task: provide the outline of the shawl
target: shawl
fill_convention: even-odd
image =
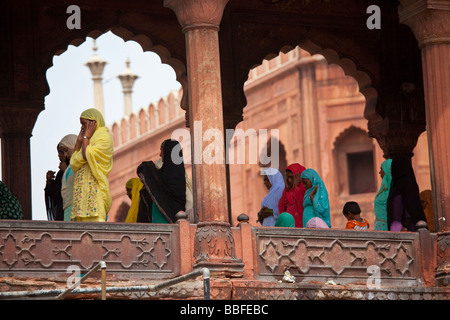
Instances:
[[[285,188],[280,199],[278,206],[279,212],[287,212],[291,214],[294,218],[296,222],[296,227],[303,227],[303,201],[305,190],[301,182],[299,186],[294,186],[288,190]],[[294,174],[300,174],[306,169],[298,163],[294,163],[285,168],[290,171]]]
[[[187,216],[188,221],[192,223],[196,223],[196,220],[194,215],[193,206],[193,189],[192,182],[189,178],[187,172],[185,172],[186,188],[186,203],[185,208]],[[155,165],[157,169],[161,169],[161,168],[163,164],[162,158],[159,158],[155,163]]]
[[[133,223],[137,222],[137,220],[139,205],[140,191],[143,186],[143,185],[139,178],[132,178],[127,181],[126,186],[127,188],[131,189],[131,205],[126,218],[125,223]]]
[[[287,212],[282,212],[278,217],[275,224],[275,227],[295,227],[295,220],[293,216]]]
[[[111,206],[112,202],[109,188],[108,175],[112,168],[113,164],[113,143],[112,138],[108,130],[104,125],[103,117],[99,111],[95,109],[88,109],[81,114],[80,118],[91,120],[96,120],[97,124],[96,129],[91,138],[89,144],[86,148],[86,159],[83,159],[82,150],[74,151],[70,163],[75,175],[72,214],[72,220],[76,217],[98,217],[105,218]]]
[[[138,222],[152,222],[151,215],[153,202],[158,208],[170,224],[176,221],[175,217],[178,212],[186,210],[186,184],[184,162],[178,160],[182,159],[182,153],[181,146],[178,141],[169,139],[164,141],[162,145],[163,157],[163,166],[158,170],[154,162],[150,161],[143,162],[137,169],[137,173],[143,185],[140,195],[141,200],[139,206]],[[172,154],[177,156],[176,163],[173,160]]]
[[[63,202],[64,218],[65,221],[70,221],[70,217],[66,217],[66,212],[67,208],[71,207],[72,203],[73,193],[73,171],[69,164],[69,166],[64,172],[61,182],[61,194]],[[73,134],[69,134],[64,137],[59,143],[59,145],[69,149],[74,150],[77,139],[77,135]]]
[[[6,185],[0,180],[0,219],[15,219],[19,220],[23,219],[23,214],[21,206],[19,202],[16,197],[12,194]]]
[[[387,207],[386,207],[391,185],[392,178],[391,171],[391,165],[392,161],[391,159],[387,159],[380,165],[385,174],[382,179],[380,187],[378,192],[375,197],[374,204],[375,222],[374,226],[374,230],[381,230],[386,231],[388,230],[387,219]]]
[[[399,213],[401,217],[401,224],[409,230],[414,231],[416,223],[421,220],[426,221],[424,211],[421,205],[419,194],[419,190],[411,163],[411,160],[404,157],[397,157],[392,159],[391,170],[392,178],[389,196],[387,202],[387,217],[389,227],[394,220],[394,216],[398,212],[394,212],[394,198],[397,196],[401,196],[402,212]]]
[[[279,214],[278,204],[281,197],[283,193],[285,186],[284,180],[282,174],[276,169],[272,168],[263,169],[264,175],[266,174],[272,186],[271,187],[268,193],[264,198],[261,203],[261,208],[265,206],[266,207],[273,210],[273,215],[265,218],[262,224],[264,226],[274,226]]]
[[[309,220],[315,217],[321,218],[331,229],[330,212],[329,199],[327,190],[322,180],[316,171],[312,169],[307,169],[301,174],[301,178],[310,180],[313,186],[307,190],[306,190],[303,201],[304,212],[303,217],[303,225],[306,226]],[[310,196],[311,193],[317,185],[317,190],[314,196],[313,202],[311,201]]]
[[[427,220],[428,228],[430,232],[435,232],[434,222],[433,207],[432,198],[432,194],[431,190],[428,189],[423,191],[419,194],[423,209]]]

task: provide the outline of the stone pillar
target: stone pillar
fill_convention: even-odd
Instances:
[[[131,60],[127,59],[126,64],[126,68],[123,73],[118,76],[121,82],[123,90],[124,98],[124,116],[126,117],[130,117],[132,112],[132,90],[135,80],[139,77],[133,73],[130,68],[130,61]]]
[[[228,219],[228,204],[227,197],[225,152],[223,144],[224,137],[220,64],[218,33],[223,11],[228,0],[165,0],[163,5],[174,11],[185,35],[186,43],[189,104],[189,119],[192,135],[194,199],[195,207],[199,220],[194,242],[194,269],[205,267],[209,268],[212,273],[233,276],[242,274],[243,270],[242,261],[236,258],[234,240]],[[215,149],[214,154],[215,161],[206,161],[203,153],[212,141],[203,141],[206,133],[214,133],[223,134],[218,143],[221,147]]]
[[[450,80],[449,76],[450,64],[450,0],[402,0],[399,9],[400,22],[406,24],[412,29],[421,49],[427,126],[427,133],[430,150],[430,165],[434,200],[435,216],[438,223],[438,266],[436,274],[437,282],[444,285],[450,283],[450,233],[450,117]]]
[[[94,107],[102,113],[103,117],[105,117],[104,103],[103,90],[103,86],[102,82],[103,80],[102,76],[104,68],[107,62],[102,59],[96,54],[97,48],[95,38],[93,48],[94,54],[88,61],[85,65],[90,69],[92,75],[92,79],[94,84]]]
[[[36,121],[37,117],[41,110],[40,109],[13,107],[2,107],[0,110],[0,132],[1,144],[2,178],[3,183],[8,187],[13,195],[17,198],[21,205],[23,213],[23,220],[32,220],[32,203],[31,180],[31,170],[30,139],[32,130]]]

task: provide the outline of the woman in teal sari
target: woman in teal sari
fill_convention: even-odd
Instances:
[[[391,182],[392,178],[391,173],[391,167],[392,159],[386,159],[381,165],[380,174],[382,181],[378,192],[375,197],[374,204],[374,209],[375,217],[374,230],[388,231],[387,216],[387,201],[390,191]]]
[[[301,173],[302,182],[306,190],[304,197],[303,204],[304,209],[303,216],[303,226],[307,226],[308,221],[316,217],[322,219],[330,229],[331,227],[330,210],[328,193],[326,188],[322,180],[316,171],[312,169],[307,169]]]

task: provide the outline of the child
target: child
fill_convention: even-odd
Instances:
[[[358,204],[359,203],[353,202],[355,201],[350,201],[345,204],[343,208],[343,213],[345,217],[346,217],[348,221],[346,227],[346,229],[360,230],[368,230],[369,228],[369,223],[364,219],[360,217],[361,210]]]

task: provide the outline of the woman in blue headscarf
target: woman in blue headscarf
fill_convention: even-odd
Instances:
[[[303,204],[304,209],[303,214],[303,226],[307,227],[307,223],[313,218],[320,218],[325,222],[327,226],[331,228],[330,212],[329,199],[327,190],[322,180],[316,171],[312,169],[307,169],[302,172],[301,176],[302,182],[306,190],[304,197]]]
[[[375,217],[374,230],[378,230],[385,231],[389,230],[387,222],[387,200],[390,192],[391,180],[392,182],[391,167],[392,159],[387,159],[381,164],[380,175],[382,179],[380,187],[374,201],[374,209]]]
[[[269,192],[264,198],[261,203],[261,209],[258,215],[258,221],[262,223],[262,226],[275,226],[275,224],[279,215],[278,204],[281,197],[283,193],[285,186],[284,180],[282,175],[277,169],[273,168],[263,169],[264,175],[264,183],[267,188]]]

